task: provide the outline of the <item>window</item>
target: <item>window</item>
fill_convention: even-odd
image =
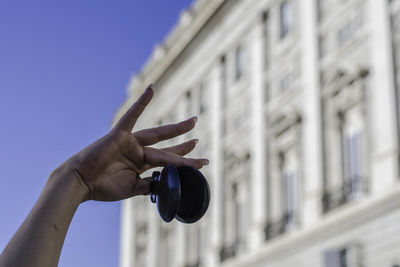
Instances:
[[[191,225],[188,225],[186,233],[186,263],[185,267],[195,267],[199,266],[200,258],[200,244],[199,225],[193,225],[195,224]],[[162,264],[158,266],[163,266],[163,264]]]
[[[325,253],[324,256],[324,267],[348,267],[346,257],[347,259],[347,254],[346,250],[342,250],[338,251],[330,251]]]
[[[341,267],[348,267],[347,264],[348,266],[347,261],[348,263],[347,256],[347,249],[343,249],[339,251],[339,262]]]
[[[349,22],[339,30],[337,38],[338,38],[338,42],[339,46],[343,45],[346,42],[351,38],[354,32],[353,25],[351,22]]]
[[[185,100],[186,108],[186,112],[187,116],[191,116],[192,112],[192,102],[191,104],[192,99],[192,95],[190,90],[189,89],[186,93],[185,97],[186,99],[185,98],[186,102]]]
[[[341,144],[342,170],[343,181],[342,190],[343,198],[346,202],[359,197],[366,191],[364,178],[362,176],[362,122],[363,118],[360,114],[359,108],[353,108],[343,112],[339,112],[337,116],[339,120],[339,129]]]
[[[247,199],[247,195],[246,193],[247,187],[245,182],[241,181],[242,182],[234,182],[232,185],[232,191],[233,211],[233,215],[230,221],[233,225],[234,230],[232,244],[235,251],[235,255],[243,252],[246,248],[246,233],[248,229],[248,218]]]
[[[282,178],[282,210],[283,218],[285,218],[285,230],[289,230],[294,227],[296,223],[296,220],[297,200],[298,202],[297,195],[296,164],[297,158],[293,149],[280,153],[281,176]]]
[[[336,92],[328,96],[324,97],[323,111],[324,117],[323,121],[324,133],[324,157],[325,167],[324,190],[322,198],[323,212],[326,213],[359,198],[366,196],[369,190],[368,167],[368,151],[369,145],[366,139],[366,132],[368,125],[367,115],[365,114],[366,102],[365,97],[358,93],[360,83],[364,85],[365,79],[364,70],[360,69],[355,76],[350,75],[339,68],[330,78],[325,79],[326,83],[324,86],[336,84]],[[351,81],[346,86],[342,87],[342,81]],[[325,77],[330,76],[325,73]]]
[[[280,84],[280,88],[282,94],[284,92],[290,87],[291,83],[291,79],[290,75],[287,75],[281,79]]]
[[[317,0],[317,21],[320,22],[323,20],[324,14],[324,9],[323,2],[326,0]]]
[[[231,182],[227,189],[226,207],[225,206],[226,212],[226,219],[224,227],[225,235],[225,243],[224,247],[226,251],[224,252],[226,253],[225,258],[227,258],[235,256],[238,248],[240,244],[241,229],[240,219],[241,221],[241,207],[239,197],[239,185],[235,182]]]
[[[296,183],[295,178],[296,180],[295,173],[292,171],[287,171],[284,173],[284,177],[286,200],[286,207],[285,207],[287,215],[287,223],[289,227],[293,226],[295,222],[295,217],[294,219],[295,213],[296,200],[297,192],[296,187]]]
[[[224,185],[225,189],[223,199],[224,197],[223,228],[223,246],[220,252],[220,257],[221,263],[229,258],[234,257],[237,253],[238,246],[239,242],[239,233],[240,235],[239,222],[240,219],[239,214],[239,210],[240,208],[237,196],[238,196],[238,187],[236,183],[229,181]],[[223,179],[228,180],[226,176]],[[227,174],[227,171],[225,171],[225,175]]]
[[[271,90],[270,85],[268,82],[264,84],[264,102],[267,103],[270,101],[271,95]]]
[[[345,25],[340,28],[337,34],[338,45],[341,46],[348,42],[356,33],[362,26],[363,22],[363,15],[362,10],[364,9],[359,9],[358,13],[351,18]]]
[[[270,34],[269,27],[269,12],[267,11],[265,12],[264,12],[262,17],[263,29],[263,49],[264,69],[267,69],[269,66],[270,57],[269,52],[269,32]]]
[[[158,262],[157,266],[162,266],[171,267],[172,254],[169,252],[171,244],[169,244],[169,229],[168,229],[164,226],[160,224],[159,241],[159,250],[158,248],[159,253]]]
[[[232,196],[234,203],[234,214],[233,218],[234,220],[232,221],[234,225],[234,247],[237,249],[240,243],[240,234],[241,236],[240,229],[240,215],[241,215],[239,198],[238,189],[239,191],[238,185],[237,183],[233,183],[232,186]]]
[[[147,244],[148,234],[147,224],[143,223],[137,223],[136,226],[137,226],[135,242],[135,262],[138,266],[145,265],[146,265]]]
[[[149,232],[146,209],[143,207],[147,207],[145,199],[139,199],[134,205],[133,210],[135,210],[136,214],[134,218],[133,224],[135,225],[134,229],[135,233],[135,237],[133,241],[134,243],[134,262],[133,262],[135,266],[147,266],[147,256],[150,251],[148,246]]]
[[[242,45],[239,45],[236,50],[235,55],[235,77],[236,81],[240,80],[243,74],[244,68],[244,53]]]
[[[300,153],[301,145],[301,121],[302,121],[300,113],[296,111],[273,113],[268,120],[267,147],[267,167],[266,172],[268,189],[266,194],[267,206],[267,221],[264,229],[265,239],[270,240],[280,235],[294,231],[299,227],[300,217],[299,211],[301,196],[300,188],[301,180],[301,157]]]
[[[392,10],[391,18],[390,23],[391,21],[392,41],[392,47],[393,59],[392,63],[394,72],[393,83],[394,81],[396,100],[397,115],[398,119],[397,124],[398,131],[400,134],[400,8],[397,12],[393,7]]]
[[[223,244],[220,253],[220,258],[221,262],[229,258],[234,257],[246,250],[247,246],[246,240],[249,223],[248,218],[249,197],[248,193],[249,188],[248,181],[242,177],[251,176],[250,163],[250,154],[242,155],[236,155],[235,153],[225,150],[224,153],[225,157],[224,170],[224,174],[222,178],[224,182],[223,191],[224,189],[223,202],[222,235]]]
[[[343,112],[339,112],[340,128],[340,134],[342,150],[342,164],[343,182],[343,186],[345,197],[349,200],[359,197],[364,192],[362,174],[362,160],[361,156],[362,142],[362,117],[359,108],[353,108]]]
[[[293,85],[295,77],[295,74],[292,69],[291,71],[290,71],[284,75],[280,81],[280,85],[279,83],[280,89],[280,93],[284,93],[285,92]]]
[[[281,39],[285,38],[290,31],[292,26],[293,20],[292,8],[291,4],[289,0],[286,0],[282,2],[280,6],[280,37]]]
[[[362,250],[360,245],[353,244],[345,247],[324,252],[324,267],[345,267],[358,266],[362,266],[362,256],[361,254]]]
[[[226,59],[224,54],[220,59],[220,69],[221,67],[220,76],[221,95],[222,107],[224,110],[227,105],[227,80],[226,63]]]
[[[319,59],[322,59],[326,54],[326,42],[324,37],[323,36],[319,36],[318,39],[318,53]]]
[[[362,192],[361,176],[360,151],[360,135],[359,131],[354,133],[347,133],[345,139],[344,149],[345,153],[344,152],[345,168],[345,179],[347,182],[348,193],[354,196]]]
[[[220,61],[220,78],[221,96],[221,100],[222,112],[221,112],[223,116],[221,119],[221,124],[222,122],[221,128],[222,136],[225,136],[227,132],[227,119],[226,119],[224,110],[226,109],[228,102],[227,81],[226,60],[225,55],[222,55]]]
[[[199,89],[199,113],[201,114],[205,112],[206,108],[206,102],[205,89],[206,89],[204,83],[205,82],[201,82]]]

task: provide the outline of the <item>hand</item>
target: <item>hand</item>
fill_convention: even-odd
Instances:
[[[164,140],[170,139],[185,133],[194,128],[197,118],[195,117],[179,123],[147,129],[132,133],[132,129],[141,114],[153,96],[153,91],[150,85],[139,99],[126,113],[120,120],[112,131],[68,160],[65,164],[67,170],[72,172],[81,185],[87,192],[86,200],[115,201],[131,197],[135,195],[146,194],[150,193],[150,182],[139,177],[139,175],[150,168],[172,164],[177,166],[188,165],[199,169],[208,163],[208,159],[195,159],[182,157],[194,149],[197,140],[193,140],[174,146],[161,149],[153,148],[149,146]]]

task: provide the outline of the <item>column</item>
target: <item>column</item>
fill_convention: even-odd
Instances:
[[[302,159],[303,161],[301,183],[303,190],[300,190],[301,194],[300,212],[302,227],[309,228],[315,226],[321,213],[322,173],[322,143],[321,120],[320,89],[318,78],[318,57],[317,18],[316,1],[310,0],[306,0],[299,3],[299,25],[301,48],[301,53],[303,56],[301,63],[302,83],[302,89],[304,93],[302,129]]]
[[[252,152],[251,165],[251,194],[250,230],[249,242],[250,250],[255,250],[260,247],[264,239],[264,229],[266,218],[266,198],[265,196],[266,180],[265,159],[266,149],[264,134],[264,114],[263,109],[264,105],[263,82],[263,28],[261,16],[259,22],[253,29],[249,39],[250,65],[251,82],[250,86],[251,90],[251,104],[252,112],[251,116],[252,124],[252,141],[251,148]]]
[[[221,72],[219,59],[217,59],[214,67],[210,75],[211,99],[211,114],[213,114],[211,118],[211,127],[212,151],[209,168],[210,168],[212,176],[212,180],[210,181],[211,197],[210,207],[209,207],[211,214],[211,228],[210,226],[211,243],[206,252],[207,258],[206,266],[210,267],[219,266],[219,251],[221,247],[222,239],[221,217],[223,212],[221,207],[222,203],[221,200],[223,196],[222,179],[221,175],[222,175],[221,169],[223,166],[221,151],[221,114],[220,110],[221,96]]]
[[[397,153],[398,147],[396,133],[396,121],[394,83],[393,77],[392,58],[390,26],[390,22],[387,1],[368,0],[367,12],[371,37],[371,54],[370,88],[368,88],[368,99],[370,102],[368,108],[371,141],[370,139],[371,164],[371,194],[373,195],[386,193],[391,189],[398,175],[397,170]]]
[[[133,199],[128,199],[121,202],[121,216],[120,239],[120,258],[119,267],[132,267],[134,263],[135,247],[135,230],[133,207]]]
[[[148,219],[149,224],[148,237],[148,243],[147,256],[146,254],[147,260],[146,259],[147,264],[146,267],[157,267],[157,261],[158,257],[154,254],[158,252],[158,246],[160,242],[159,239],[160,234],[159,233],[159,228],[160,221],[159,216],[157,212],[157,209],[152,207],[152,209],[149,209],[148,214],[149,218]]]
[[[178,222],[173,222],[175,223],[176,231],[176,243],[171,244],[172,246],[176,248],[175,253],[175,262],[177,267],[180,267],[185,265],[186,256],[185,255],[186,251],[185,224]],[[177,111],[178,116],[177,121],[182,121],[188,118],[188,115],[186,111],[186,104],[182,99],[178,104],[177,108],[178,112]],[[187,135],[182,136],[178,137],[178,142],[176,143],[182,143],[190,139],[185,136]]]

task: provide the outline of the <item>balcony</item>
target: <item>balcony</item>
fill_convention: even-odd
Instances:
[[[219,255],[220,253],[220,262],[222,262],[226,260],[235,256],[237,251],[237,246],[235,245],[231,245],[233,246],[225,246],[221,248]]]
[[[200,267],[200,261],[198,260],[194,263],[188,263],[183,267]]]
[[[295,225],[296,218],[296,214],[294,213],[285,212],[279,220],[275,221],[268,221],[264,229],[265,240],[270,240],[278,236],[283,234],[288,231],[291,227]]]
[[[325,189],[322,198],[323,212],[326,213],[356,199],[357,199],[364,195],[368,193],[369,186],[365,178],[360,177],[356,177],[347,179],[341,186],[331,189]]]

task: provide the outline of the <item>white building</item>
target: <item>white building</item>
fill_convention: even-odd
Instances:
[[[400,265],[400,181],[399,177],[400,103],[400,0],[197,0],[191,9],[182,13],[180,20],[162,45],[158,46],[140,74],[133,78],[128,91],[128,99],[118,113],[117,118],[134,102],[149,83],[155,83],[155,97],[139,121],[136,129],[183,120],[196,114],[200,118],[194,131],[175,142],[195,137],[201,139],[193,155],[209,157],[210,165],[202,169],[211,186],[212,196],[208,212],[198,223],[187,225],[174,221],[168,224],[161,221],[156,208],[147,197],[138,197],[124,201],[122,207],[121,266],[174,267],[254,266],[393,267]]]

